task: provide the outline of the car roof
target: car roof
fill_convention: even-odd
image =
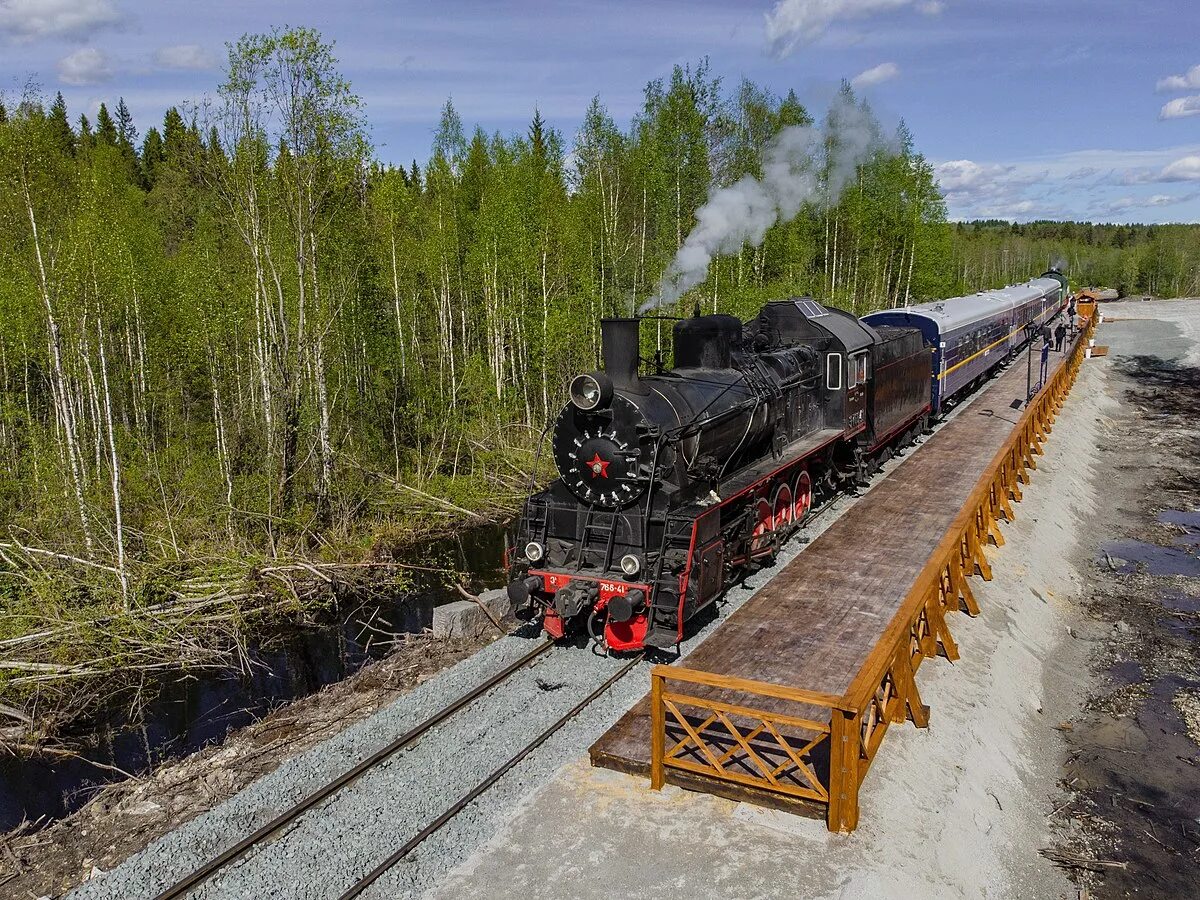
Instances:
[[[884,310],[870,315],[886,314],[893,316],[900,314],[930,319],[936,323],[940,332],[946,333],[995,315],[999,312],[1033,301],[1038,300],[1062,288],[1059,281],[1049,278],[1037,278],[1026,283],[964,296]]]

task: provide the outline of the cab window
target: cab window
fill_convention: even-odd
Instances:
[[[854,357],[854,369],[851,386],[855,386],[865,384],[868,378],[868,357],[865,352]]]
[[[827,357],[827,390],[840,390],[842,387],[842,355],[839,353],[830,353]]]

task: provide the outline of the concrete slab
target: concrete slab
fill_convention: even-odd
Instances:
[[[496,622],[501,626],[499,630],[505,630],[514,623],[513,606],[504,589],[496,589],[479,594],[479,602],[465,599],[435,607],[433,612],[432,629],[435,638],[476,638],[498,630]]]

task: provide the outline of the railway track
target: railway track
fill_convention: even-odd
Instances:
[[[307,796],[188,875],[156,895],[155,900],[176,900],[199,888],[211,878],[249,855],[255,848],[283,835],[290,826],[309,812],[397,754],[413,745],[428,731],[456,714],[536,661],[553,648],[554,641],[544,641],[354,766]],[[535,751],[644,659],[643,654],[630,660],[584,698],[463,795],[380,863],[360,878],[340,896],[343,900],[357,897],[397,863],[449,822],[467,806]]]
[[[298,818],[384,761],[412,744],[426,732],[476,700],[551,649],[554,643],[547,639],[497,673],[458,698],[340,776],[306,797],[186,877],[157,895],[156,900],[176,900],[220,870],[246,855],[252,849],[278,833]]]
[[[342,894],[339,900],[353,900],[373,884],[384,874],[424,841],[428,837],[443,826],[466,806],[522,761],[629,672],[645,658],[643,653],[628,662],[591,693],[523,748],[479,783],[436,819],[428,824],[376,867],[359,880],[348,890]]]
[[[210,896],[203,884],[275,839],[283,839],[289,826],[400,752],[417,744],[422,735],[451,717],[548,653],[554,642],[541,643],[438,710],[387,745],[301,800],[182,879],[154,896],[156,900],[173,900],[200,889],[202,896]],[[639,656],[630,661],[511,757],[437,815],[428,814],[428,823],[402,845],[355,882],[340,895],[342,900],[357,897],[428,838],[448,824],[466,807],[477,799],[634,668],[643,657]],[[809,527],[821,522],[846,494],[838,492],[813,509],[807,521]],[[947,421],[961,413],[968,403],[963,403],[950,412]],[[228,896],[227,892],[217,888],[212,896]],[[794,537],[787,543],[808,543]],[[364,860],[358,864],[364,868],[371,863]]]

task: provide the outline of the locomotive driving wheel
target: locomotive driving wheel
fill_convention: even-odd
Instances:
[[[802,469],[796,477],[792,493],[793,499],[793,520],[799,526],[803,524],[812,507],[812,479],[807,469]]]
[[[774,489],[772,505],[773,511],[772,529],[781,534],[789,530],[794,521],[794,509],[792,489],[786,483],[781,483]]]
[[[774,512],[772,506],[765,498],[759,497],[755,503],[754,522],[750,545],[750,559],[758,559],[773,553],[775,548],[774,521]]]

